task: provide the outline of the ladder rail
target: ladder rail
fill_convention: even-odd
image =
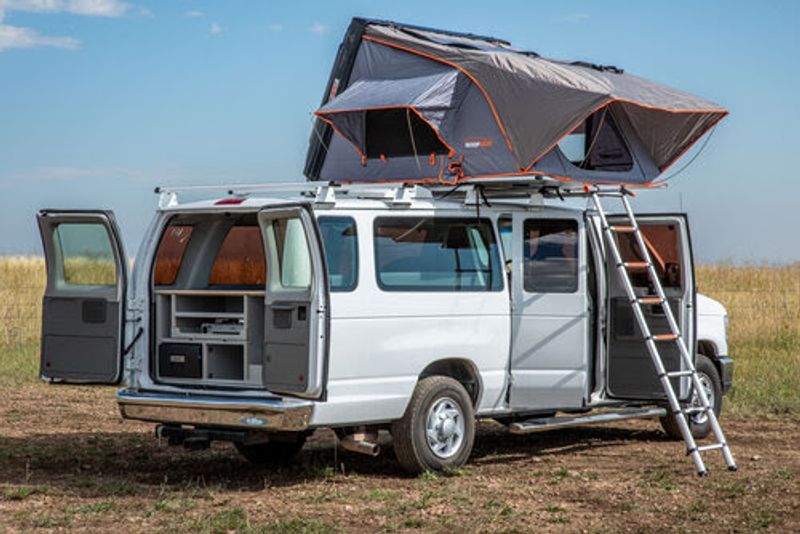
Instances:
[[[676,341],[685,366],[692,371],[691,378],[694,390],[698,396],[702,406],[707,407],[710,403],[696,370],[694,359],[688,349],[686,341],[666,297],[664,290],[641,231],[626,194],[622,194],[621,199],[627,216],[634,228],[634,234],[639,248],[648,267],[650,278],[656,291],[657,296],[663,300],[662,307],[672,333],[677,336]],[[722,429],[715,414],[710,413],[709,422],[715,437],[723,444],[722,451],[727,465],[735,467],[735,461],[726,443]]]
[[[671,336],[661,335],[666,340],[674,341],[678,347],[685,370],[676,375],[691,377],[693,387],[705,412],[717,441],[713,446],[698,446],[692,434],[686,417],[670,380],[671,376],[677,373],[667,373],[653,334],[642,309],[641,299],[637,296],[628,272],[629,263],[624,262],[614,234],[615,230],[609,223],[600,199],[601,193],[596,191],[591,195],[601,222],[603,235],[609,248],[620,279],[644,338],[645,345],[656,370],[658,377],[687,448],[700,476],[708,473],[700,453],[718,448],[722,450],[724,458],[729,469],[735,470],[736,465],[716,416],[712,409],[696,370],[693,357],[689,351],[677,320],[671,308],[638,223],[626,196],[628,191],[621,189],[617,193],[602,192],[602,196],[620,197],[631,227],[624,227],[624,232],[634,234],[637,246],[644,260],[647,272],[657,296],[660,301],[671,332]]]
[[[621,281],[645,340],[645,344],[655,368],[663,389],[666,393],[669,405],[673,414],[680,413],[681,407],[667,376],[664,366],[654,342],[651,336],[649,326],[638,303],[636,294],[629,277],[620,252],[598,195],[593,195],[593,200],[600,218],[602,229],[608,247],[611,251],[613,260],[618,272]],[[707,471],[703,461],[699,454],[686,418],[680,417],[678,421],[679,430],[689,450],[694,452],[690,453],[698,473],[705,474]]]

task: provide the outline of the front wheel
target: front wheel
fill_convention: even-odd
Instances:
[[[722,404],[722,394],[721,381],[717,370],[711,359],[704,355],[698,355],[696,366],[699,380],[716,416],[720,416]],[[693,437],[697,439],[705,438],[712,430],[707,412],[702,412],[688,416],[688,422]],[[662,429],[673,439],[682,439],[680,429],[674,416],[670,414],[661,418]],[[689,407],[700,407],[701,405],[697,392],[693,390]]]
[[[453,378],[442,376],[432,376],[420,380],[403,417],[392,425],[392,434],[396,456],[402,467],[410,473],[416,474],[426,471],[438,471],[461,466],[468,460],[474,443],[475,427],[474,411],[471,400],[464,387]]]

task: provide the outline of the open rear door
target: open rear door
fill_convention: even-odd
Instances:
[[[114,384],[120,382],[122,366],[124,312],[127,281],[127,261],[113,213],[109,211],[66,211],[44,210],[37,215],[46,260],[47,284],[43,299],[40,374],[43,379],[53,382],[107,384]]]
[[[272,392],[299,397],[324,400],[327,373],[329,308],[328,304],[329,292],[325,257],[318,227],[309,207],[301,204],[288,204],[261,210],[258,215],[264,243],[267,265],[265,308],[263,383]]]
[[[684,215],[637,215],[636,218],[672,311],[679,326],[688,350],[694,355],[696,342],[695,306],[696,290],[688,223]],[[609,297],[608,310],[609,318],[607,388],[610,396],[623,399],[658,400],[666,398],[645,344],[643,337],[622,286],[616,269],[609,256],[607,268],[609,279]],[[651,332],[656,334],[670,332],[662,304],[641,305]],[[658,347],[667,371],[683,370],[682,360],[677,346],[672,343],[661,343]],[[640,262],[642,257],[631,233],[620,233],[617,238],[623,261]],[[630,271],[631,282],[638,296],[653,295],[652,285],[645,270]],[[681,399],[687,398],[690,384],[688,378],[673,378],[673,386]],[[610,224],[628,224],[627,219],[608,216]]]

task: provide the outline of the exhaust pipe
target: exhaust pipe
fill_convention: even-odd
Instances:
[[[340,439],[342,447],[347,450],[374,457],[380,454],[381,449],[379,444],[375,443],[377,439],[377,434],[356,433],[354,434],[347,435]]]

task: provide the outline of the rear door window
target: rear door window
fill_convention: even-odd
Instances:
[[[500,291],[503,287],[503,279],[499,253],[491,222],[487,219],[465,218],[403,217],[380,217],[375,220],[374,238],[377,278],[378,286],[387,291]]]
[[[54,236],[57,245],[60,249],[62,262],[63,282],[68,285],[87,286],[114,286],[117,281],[117,267],[110,236],[107,229],[102,224],[88,223],[61,223],[56,226]]]

